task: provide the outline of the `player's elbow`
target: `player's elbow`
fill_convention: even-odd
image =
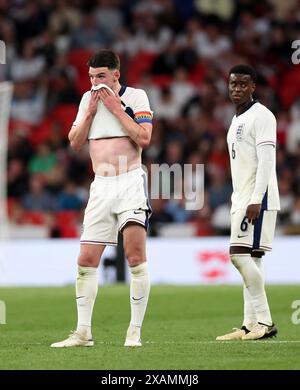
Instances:
[[[142,141],[141,141],[137,144],[143,149],[144,149],[148,147],[149,143],[150,142]]]
[[[80,141],[74,132],[71,130],[68,135],[68,137],[70,144],[71,148],[75,151],[80,151],[83,145],[82,141],[81,143]]]
[[[77,152],[81,150],[83,145],[82,144],[75,141],[75,140],[71,140],[73,141],[70,141],[70,145],[73,150]]]
[[[151,139],[152,129],[152,125],[151,125],[147,123],[147,124],[140,125],[140,129],[141,128],[138,134],[137,142],[140,147],[143,148],[143,149],[148,147],[150,143]]]
[[[143,136],[145,137],[141,137],[138,143],[141,148],[143,148],[143,149],[148,147],[150,143],[151,138],[147,136]]]
[[[68,139],[71,145],[72,148],[72,144],[74,139],[74,134],[73,129],[71,129],[68,134]]]

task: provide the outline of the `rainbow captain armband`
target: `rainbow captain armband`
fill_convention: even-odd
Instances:
[[[135,113],[134,120],[139,124],[144,123],[148,123],[152,124],[152,120],[153,116],[151,112],[147,111],[141,111],[143,112],[139,112]]]

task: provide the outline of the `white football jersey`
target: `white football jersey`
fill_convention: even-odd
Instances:
[[[148,98],[144,90],[123,86],[119,92],[119,93],[124,111],[134,120],[139,124],[142,123],[152,123],[153,112],[151,111]],[[99,102],[97,111],[91,124],[88,139],[93,139],[129,136],[124,129],[123,131],[121,124],[113,114],[104,106],[102,102]],[[91,95],[91,91],[87,91],[82,97],[76,119],[73,124],[74,127],[81,121],[87,109],[89,101]]]
[[[246,209],[250,202],[251,197],[254,191],[258,161],[257,156],[257,150],[260,146],[269,144],[276,147],[276,118],[270,110],[258,102],[253,101],[251,105],[242,113],[233,117],[227,136],[227,141],[230,155],[231,171],[233,188],[231,214],[240,209]],[[274,163],[266,193],[262,202],[262,210],[279,210],[280,208],[278,187],[276,173],[276,164]]]

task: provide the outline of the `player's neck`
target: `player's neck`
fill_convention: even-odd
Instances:
[[[117,81],[114,87],[115,88],[113,88],[116,93],[119,93],[121,89],[121,84]]]
[[[236,116],[240,115],[241,114],[247,110],[247,109],[251,107],[251,106],[254,102],[254,101],[252,98],[251,100],[247,100],[247,101],[241,104],[236,106]]]

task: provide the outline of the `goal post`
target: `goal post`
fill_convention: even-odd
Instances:
[[[9,227],[7,213],[7,157],[8,135],[8,127],[10,112],[12,96],[13,88],[13,84],[10,82],[0,82],[0,240],[7,238],[9,233]]]

